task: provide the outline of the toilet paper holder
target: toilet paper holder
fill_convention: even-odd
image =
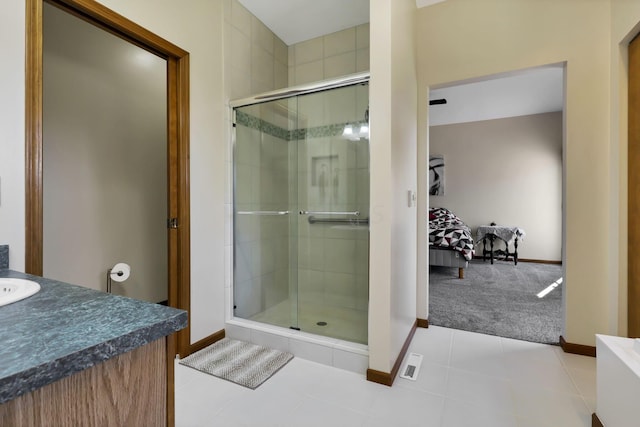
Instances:
[[[112,294],[112,281],[123,282],[128,279],[131,270],[129,265],[125,263],[117,263],[111,268],[107,269],[107,292]]]

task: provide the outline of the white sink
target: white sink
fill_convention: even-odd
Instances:
[[[41,288],[39,284],[33,281],[24,279],[14,278],[0,278],[0,306],[6,305],[24,299],[37,293]]]

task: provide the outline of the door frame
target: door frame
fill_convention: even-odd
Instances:
[[[628,151],[627,159],[628,163],[627,215],[628,213],[627,254],[628,259],[627,272],[627,337],[640,337],[640,263],[635,262],[629,254],[634,254],[640,247],[640,222],[637,218],[640,214],[640,194],[638,187],[640,180],[640,172],[638,168],[640,160],[640,35],[636,35],[629,43],[628,50]]]
[[[42,276],[43,269],[43,156],[43,5],[46,2],[76,16],[160,57],[167,61],[167,160],[168,178],[167,210],[168,218],[178,218],[178,228],[168,228],[168,306],[190,311],[190,201],[189,172],[189,53],[93,0],[26,0],[25,128],[25,271],[30,274]],[[174,358],[176,354],[188,355],[190,346],[190,325],[167,338],[168,403],[167,407],[169,424],[173,424],[173,404]]]
[[[566,100],[566,91],[567,61],[561,61],[553,63],[535,65],[521,69],[503,71],[485,75],[475,76],[469,79],[442,83],[437,85],[429,86],[425,102],[427,113],[432,108],[429,103],[429,92],[435,89],[455,87],[470,82],[483,82],[493,79],[497,80],[517,75],[521,72],[527,72],[544,69],[550,67],[563,69],[563,102],[562,117],[561,168],[561,208],[560,261],[554,260],[528,259],[518,259],[526,262],[541,264],[560,264],[562,268],[562,277],[566,279],[567,263],[566,251],[566,200],[567,196],[566,183],[567,166],[566,128],[567,107]],[[563,334],[566,334],[567,314],[567,292],[563,284],[562,293],[561,320]],[[427,301],[430,295],[429,272],[429,248],[425,245],[426,251],[423,256],[419,252],[418,257],[424,259],[426,264],[425,269],[426,273],[425,290]],[[422,184],[425,188],[424,193],[426,197],[426,212],[428,213],[430,206],[430,197],[428,193],[428,175],[427,179],[419,180],[419,185]],[[426,162],[431,152],[430,131],[430,124],[426,125]],[[562,334],[558,339],[558,344],[563,342]],[[429,312],[427,303],[427,325]],[[417,285],[420,287],[420,278]]]

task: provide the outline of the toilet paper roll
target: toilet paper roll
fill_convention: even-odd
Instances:
[[[118,263],[111,269],[110,276],[113,281],[119,282],[123,282],[128,279],[130,275],[131,269],[129,265],[125,263]]]

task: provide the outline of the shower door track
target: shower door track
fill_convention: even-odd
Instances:
[[[335,79],[325,80],[319,82],[284,88],[283,89],[267,92],[250,97],[230,101],[229,106],[233,109],[250,105],[262,103],[312,93],[369,82],[370,76],[370,72],[364,72],[350,75]]]

